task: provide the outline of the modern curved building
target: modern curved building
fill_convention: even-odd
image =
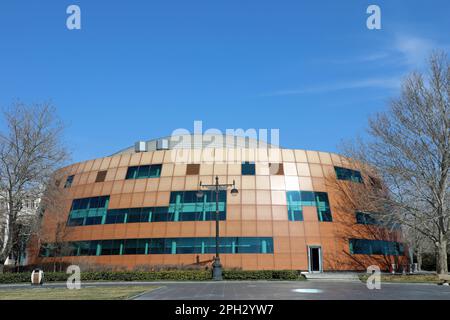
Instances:
[[[216,200],[214,191],[204,191],[202,197],[196,196],[201,184],[212,184],[217,176],[220,183],[235,184],[239,194],[232,196],[229,189],[220,191],[218,204],[220,224],[219,252],[224,268],[261,269],[289,269],[307,271],[360,270],[377,263],[383,270],[391,263],[407,262],[399,230],[383,230],[383,238],[376,237],[372,231],[386,228],[377,224],[368,213],[343,211],[337,204],[337,193],[327,185],[327,177],[331,176],[350,184],[366,183],[373,179],[352,168],[347,160],[336,154],[324,152],[285,149],[246,137],[218,135],[181,135],[141,142],[111,156],[77,163],[60,170],[57,184],[61,194],[60,209],[47,209],[43,215],[42,235],[35,248],[31,247],[32,263],[44,263],[59,259],[67,262],[126,267],[130,269],[145,265],[190,265],[211,263],[215,252],[215,238]]]

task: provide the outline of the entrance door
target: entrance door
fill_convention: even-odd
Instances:
[[[322,258],[321,247],[319,246],[309,246],[308,249],[308,258],[309,272],[322,272]]]

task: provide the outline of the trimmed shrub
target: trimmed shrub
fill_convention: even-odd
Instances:
[[[170,270],[168,271],[157,271],[153,272],[139,271],[104,271],[82,272],[81,277],[82,281],[174,281],[204,281],[213,279],[211,271],[199,270]],[[224,280],[303,280],[305,279],[299,272],[291,270],[262,270],[254,271],[232,270],[224,270],[223,275]],[[31,272],[11,273],[6,273],[0,274],[0,283],[6,284],[11,283],[19,283],[30,282],[31,276]],[[69,275],[63,272],[45,272],[44,277],[44,282],[65,282]]]
[[[240,270],[225,270],[223,273],[223,278],[226,280],[304,280],[305,278],[298,271],[292,270],[258,270],[254,271]]]

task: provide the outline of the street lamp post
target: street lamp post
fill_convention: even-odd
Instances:
[[[235,181],[231,184],[219,184],[219,179],[216,175],[214,184],[204,184],[200,181],[200,190],[196,193],[199,198],[203,197],[203,193],[201,189],[202,188],[215,191],[216,211],[215,222],[216,220],[215,249],[215,255],[213,265],[213,280],[219,281],[222,280],[222,266],[220,261],[219,250],[219,237],[220,233],[219,226],[219,191],[223,189],[227,190],[228,187],[232,187],[230,194],[235,197],[238,193],[238,191],[235,186]]]

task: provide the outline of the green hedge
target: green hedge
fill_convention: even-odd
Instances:
[[[292,270],[261,270],[253,271],[231,270],[225,270],[223,273],[223,278],[226,280],[301,280],[305,279],[299,272]]]
[[[185,281],[200,281],[211,280],[212,276],[211,271],[195,270],[172,270],[168,271],[144,272],[129,271],[121,272],[113,272],[109,271],[101,272],[81,272],[81,281],[155,281],[162,280]],[[244,271],[240,270],[225,270],[223,273],[224,280],[304,280],[305,278],[296,271],[288,270],[283,270],[279,271],[275,270]],[[30,282],[31,277],[31,273],[27,272],[19,273],[6,273],[0,274],[0,283],[6,284],[13,283]],[[44,281],[49,282],[53,282],[58,281],[63,282],[67,280],[68,274],[61,272],[46,272],[44,276]]]

